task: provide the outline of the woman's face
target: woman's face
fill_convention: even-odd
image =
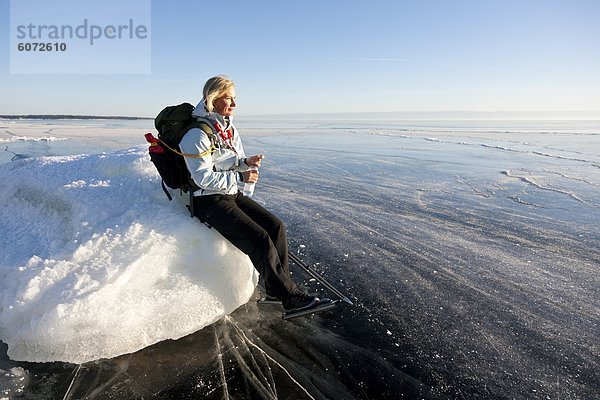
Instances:
[[[235,97],[235,88],[231,87],[223,93],[220,97],[216,98],[213,102],[214,111],[222,116],[232,116],[234,112],[236,106]]]

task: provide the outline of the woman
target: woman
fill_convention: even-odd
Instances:
[[[193,112],[193,116],[209,121],[213,127],[214,134],[212,139],[199,128],[190,129],[185,135],[180,143],[180,148],[183,153],[200,154],[207,152],[203,158],[184,158],[193,180],[201,189],[194,192],[194,214],[202,221],[207,223],[218,231],[235,246],[248,255],[263,279],[267,295],[281,300],[285,310],[289,312],[309,309],[317,306],[320,300],[301,291],[292,280],[289,273],[287,239],[284,225],[280,220],[256,202],[241,193],[238,187],[238,181],[252,183],[258,182],[258,169],[264,156],[256,155],[246,158],[238,132],[232,122],[232,117],[236,106],[234,82],[224,76],[216,76],[207,81],[203,90],[203,98]],[[214,145],[215,152],[208,152]]]

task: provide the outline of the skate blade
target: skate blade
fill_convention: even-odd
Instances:
[[[264,305],[272,306],[273,305],[281,306],[282,304],[283,303],[279,300],[275,299],[268,299],[263,297],[256,301],[259,306]]]
[[[332,300],[334,301],[321,302],[315,307],[304,310],[287,312],[283,313],[282,319],[287,320],[306,315],[320,312],[328,310],[334,308],[339,301],[340,300]]]

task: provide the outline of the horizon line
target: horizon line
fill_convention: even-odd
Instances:
[[[591,120],[596,119],[600,120],[600,110],[578,110],[574,111],[560,110],[530,111],[483,111],[463,110],[445,111],[440,110],[436,111],[350,111],[328,112],[303,112],[268,114],[241,114],[236,116],[236,118],[261,118],[320,117],[351,116],[355,117],[361,115],[368,119],[379,116],[383,117],[387,116],[406,117],[428,116],[438,120],[441,116],[447,119],[454,119],[458,117],[465,119],[481,119],[481,117],[500,116],[504,116],[500,119],[508,119],[528,116],[531,118],[537,115],[536,119],[543,117],[547,118],[553,115],[557,118],[568,119],[582,119]],[[67,114],[43,114],[4,114],[0,115],[0,119],[107,119],[142,120],[153,119],[156,117],[146,116],[120,115]]]

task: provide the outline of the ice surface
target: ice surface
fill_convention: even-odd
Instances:
[[[259,307],[251,300],[221,320],[176,341],[164,341],[127,355],[85,364],[16,362],[6,358],[6,345],[0,342],[0,389],[0,398],[21,391],[27,399],[260,398],[396,399],[400,398],[537,399],[595,399],[600,391],[598,329],[600,325],[600,173],[600,121],[351,121],[345,120],[237,121],[248,154],[266,154],[255,198],[286,223],[291,250],[353,300],[354,306],[343,304],[325,313],[283,322],[280,308]],[[120,166],[119,157],[137,158],[137,154],[113,150],[139,145],[132,136],[144,139],[136,126],[122,137],[99,125],[81,130],[23,123],[23,129],[6,124],[7,130],[21,137],[69,137],[69,141],[8,141],[9,150],[27,157],[106,151],[111,164]],[[57,187],[63,192],[115,190],[116,178],[106,171],[93,176],[73,176]],[[41,161],[10,161],[14,154],[0,151],[1,181],[20,165],[42,165]],[[171,207],[154,181],[151,193],[144,187],[138,197],[155,206]],[[332,294],[291,265],[295,279],[324,297]],[[61,222],[61,213],[30,208],[56,225]],[[13,253],[15,233],[6,239],[1,230],[2,252]],[[117,230],[109,216],[98,216],[96,224]],[[66,256],[45,256],[39,250],[29,252],[43,259],[64,260]],[[25,268],[31,256],[11,263]],[[24,381],[10,370],[22,367]],[[96,213],[110,211],[98,203]],[[186,214],[179,225],[191,222]],[[61,197],[60,190],[46,194]]]
[[[7,400],[23,394],[29,382],[28,372],[20,367],[15,367],[4,369],[0,368],[0,400]]]
[[[106,154],[23,159],[0,166],[0,180],[2,184],[0,218],[0,339],[8,345],[8,354],[13,360],[85,362],[132,352],[163,340],[180,338],[216,321],[249,300],[259,279],[248,257],[186,212],[184,197],[170,203],[161,191],[157,175],[144,147]]]

